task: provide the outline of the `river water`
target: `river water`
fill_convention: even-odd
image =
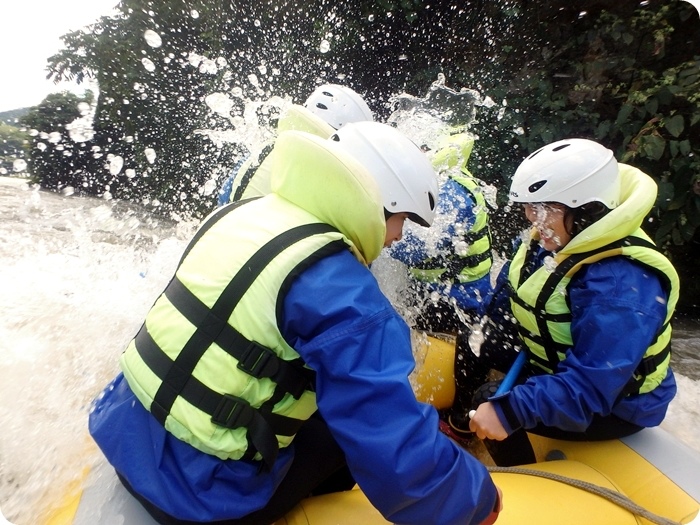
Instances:
[[[0,178],[0,400],[0,507],[6,518],[18,525],[35,525],[45,505],[81,474],[76,466],[88,464],[99,456],[87,435],[86,425],[90,401],[118,371],[117,358],[139,327],[148,309],[165,285],[196,225],[159,219],[134,206],[107,200],[63,196],[38,190],[17,179]],[[700,320],[679,319],[674,325],[674,363],[680,389],[662,426],[694,449],[700,452]]]

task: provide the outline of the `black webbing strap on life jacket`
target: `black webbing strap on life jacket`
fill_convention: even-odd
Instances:
[[[224,319],[217,318],[209,308],[175,277],[164,291],[165,295],[179,312],[193,325],[201,328],[207,334],[209,339],[238,361],[237,368],[256,378],[270,378],[282,389],[298,399],[313,379],[313,372],[300,364],[283,360],[271,350],[256,343],[246,338]]]
[[[563,344],[555,342],[552,337],[547,325],[547,321],[560,323],[571,322],[571,313],[559,314],[547,314],[545,307],[547,301],[561,281],[571,269],[585,259],[603,252],[622,248],[628,246],[636,246],[654,250],[659,250],[654,244],[642,238],[629,236],[591,251],[570,256],[556,266],[545,282],[533,308],[519,298],[517,294],[513,294],[513,300],[522,307],[534,312],[538,325],[539,336],[524,330],[521,335],[530,339],[544,347],[549,363],[531,353],[531,359],[553,370],[560,361],[558,352],[565,353],[568,347]],[[664,362],[671,350],[670,344],[659,353],[642,359],[635,371],[633,376],[624,388],[618,399],[634,393],[638,393],[647,376],[654,372],[660,364]],[[650,267],[661,279],[666,289],[670,291],[670,282],[666,274]],[[668,322],[661,327],[652,344],[656,342],[659,336],[666,330]],[[524,264],[520,283],[524,277]],[[638,264],[645,264],[640,261],[634,259]]]
[[[271,240],[256,252],[243,266],[246,270],[237,273],[210,309],[197,301],[186,305],[192,297],[190,293],[175,276],[166,289],[166,296],[175,298],[178,306],[184,306],[183,314],[197,320],[196,329],[173,362],[153,341],[144,325],[136,339],[136,348],[144,360],[154,365],[152,369],[162,381],[151,405],[151,411],[159,422],[164,424],[176,399],[179,395],[212,416],[212,422],[230,428],[247,427],[250,444],[262,455],[268,467],[273,464],[278,452],[278,446],[275,433],[282,435],[293,435],[296,429],[291,426],[299,423],[271,417],[271,413],[264,415],[244,400],[227,394],[216,393],[195,379],[192,374],[200,359],[213,342],[221,342],[228,352],[236,344],[244,344],[243,348],[236,348],[234,357],[239,358],[239,367],[247,373],[269,374],[260,377],[277,377],[295,392],[299,392],[300,383],[309,384],[309,377],[278,357],[270,350],[249,341],[231,327],[227,322],[237,304],[264,268],[280,253],[300,240],[314,235],[338,231],[326,224],[315,223],[300,226],[284,232]]]
[[[667,358],[671,353],[671,343],[669,342],[662,351],[657,354],[644,358],[642,360],[636,369],[633,376],[624,387],[617,398],[616,403],[623,398],[631,395],[638,394],[647,376],[652,374]],[[661,333],[667,328],[668,323],[662,328]]]
[[[253,445],[247,452],[245,458],[250,460],[259,449],[264,458],[276,457],[277,440],[273,435],[293,436],[303,423],[303,421],[271,413],[264,416],[244,399],[214,391],[195,377],[191,376],[185,380],[179,393],[171,390],[172,395],[178,395],[210,416],[215,424],[229,428],[247,427]],[[172,377],[174,362],[160,349],[143,325],[136,338],[136,345],[140,355],[149,368],[164,382],[161,388],[168,388],[165,382],[166,377]],[[151,405],[150,410],[154,417],[164,426],[169,413],[159,404],[154,401]],[[186,370],[181,370],[182,375],[186,374]]]
[[[264,160],[271,152],[275,144],[271,143],[271,144],[266,145],[258,155],[256,162],[249,165],[246,170],[240,177],[240,182],[233,196],[230,200],[233,201],[237,201],[240,199],[247,188],[251,180]]]
[[[459,255],[453,252],[446,255],[440,255],[426,259],[415,264],[413,268],[417,270],[435,270],[444,269],[439,278],[444,281],[454,281],[461,272],[468,268],[474,268],[484,261],[492,259],[491,249],[482,253],[466,256]],[[490,230],[486,228],[478,232],[471,232],[462,236],[469,245],[483,238],[490,238]]]

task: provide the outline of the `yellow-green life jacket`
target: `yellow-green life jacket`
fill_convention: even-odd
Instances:
[[[270,184],[272,165],[271,155],[274,150],[274,140],[263,146],[260,150],[250,156],[240,167],[233,183],[229,201],[234,202],[260,196],[267,195],[271,190]],[[297,105],[292,105],[283,113],[278,122],[277,130],[280,134],[285,131],[296,130],[312,134],[325,139],[330,137],[334,133],[335,129],[305,107]]]
[[[205,452],[226,459],[250,458],[256,452],[271,464],[279,447],[287,447],[300,426],[316,409],[311,371],[303,367],[298,354],[282,338],[275,318],[290,278],[321,257],[348,247],[343,235],[307,213],[278,199],[274,207],[268,202],[252,202],[233,209],[225,208],[206,222],[204,232],[190,248],[173,278],[148,314],[144,324],[121,358],[121,364],[126,378],[137,397],[172,434]],[[234,227],[251,233],[235,245],[222,244],[220,231]],[[250,208],[265,206],[266,221],[246,221]]]
[[[648,209],[649,195],[640,195],[645,192],[650,193],[652,204],[654,196],[648,183],[637,171],[621,164],[624,173],[623,180],[636,187],[627,190],[627,200],[618,213],[614,210],[590,227],[580,233],[547,263],[541,266],[525,279],[523,273],[528,263],[528,258],[537,252],[538,236],[533,233],[530,243],[523,243],[512,260],[509,272],[509,281],[513,291],[511,302],[512,311],[518,322],[521,336],[527,346],[531,363],[548,373],[554,373],[559,362],[565,358],[565,352],[574,345],[571,334],[571,313],[568,301],[567,288],[574,274],[583,266],[608,257],[621,256],[630,258],[648,267],[660,276],[669,294],[665,323],[655,340],[645,352],[641,363],[623,391],[623,395],[650,392],[666,377],[670,359],[671,328],[669,323],[678,299],[679,282],[677,274],[671,263],[657,248],[646,234],[638,227],[630,233],[624,230],[640,223]],[[620,222],[620,217],[627,217],[631,222]]]
[[[205,221],[186,250],[173,278],[146,316],[145,322],[119,361],[125,377],[137,398],[170,433],[201,451],[225,459],[262,459],[268,466],[273,463],[280,447],[288,447],[301,424],[317,409],[311,371],[306,368],[297,353],[284,339],[277,325],[286,292],[296,276],[313,263],[337,251],[348,249],[364,264],[377,258],[386,232],[380,191],[368,172],[336,144],[299,132],[283,132],[277,142],[282,154],[272,178],[273,193],[262,198],[230,204],[218,209]]]
[[[430,258],[410,270],[414,278],[425,282],[456,281],[460,283],[469,283],[480,279],[489,274],[493,261],[491,251],[488,208],[479,184],[466,167],[474,142],[474,138],[464,132],[446,137],[447,142],[432,158],[433,167],[437,170],[454,169],[459,163],[461,174],[449,176],[464,188],[474,201],[473,211],[475,216],[473,224],[469,230],[464,232],[461,237],[467,247],[463,254],[453,250],[448,254]]]

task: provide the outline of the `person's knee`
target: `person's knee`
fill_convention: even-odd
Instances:
[[[474,393],[472,397],[472,404],[471,409],[475,410],[478,406],[487,401],[496,394],[496,392],[502,381],[501,379],[496,381],[492,381],[485,383],[478,388]]]

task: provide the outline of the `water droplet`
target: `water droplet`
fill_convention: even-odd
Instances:
[[[157,156],[155,150],[151,148],[147,148],[144,150],[144,154],[147,160],[152,165],[155,161]]]
[[[214,112],[225,117],[230,117],[230,112],[233,106],[233,101],[224,93],[217,92],[206,96],[205,101],[206,105]]]
[[[322,53],[327,53],[330,49],[330,44],[328,40],[324,39],[320,42],[319,51]]]
[[[491,97],[487,96],[481,101],[481,105],[487,108],[489,108],[495,106],[496,104]]]
[[[17,172],[21,172],[26,170],[27,166],[27,164],[25,160],[21,159],[17,159],[13,161],[13,171]]]
[[[218,67],[215,61],[210,59],[204,59],[201,63],[199,67],[199,72],[205,74],[216,74],[218,71]]]
[[[109,155],[108,158],[108,168],[111,175],[118,175],[121,171],[123,167],[124,163],[123,157],[116,155]]]
[[[480,350],[485,338],[482,331],[480,323],[475,323],[470,327],[471,329],[468,341],[469,346],[474,355],[478,357],[480,356]]]
[[[205,183],[203,187],[203,194],[209,196],[207,195],[212,195],[217,189],[217,184],[216,180],[212,179],[208,179]]]
[[[157,48],[162,45],[162,40],[159,34],[152,30],[149,29],[144,32],[144,38],[146,42],[150,47]]]
[[[154,62],[149,59],[144,57],[141,61],[142,64],[147,71],[151,72],[155,71],[156,67],[154,63]]]
[[[555,271],[558,265],[554,258],[550,256],[546,256],[543,261],[543,266],[546,270],[547,272],[552,273]]]

